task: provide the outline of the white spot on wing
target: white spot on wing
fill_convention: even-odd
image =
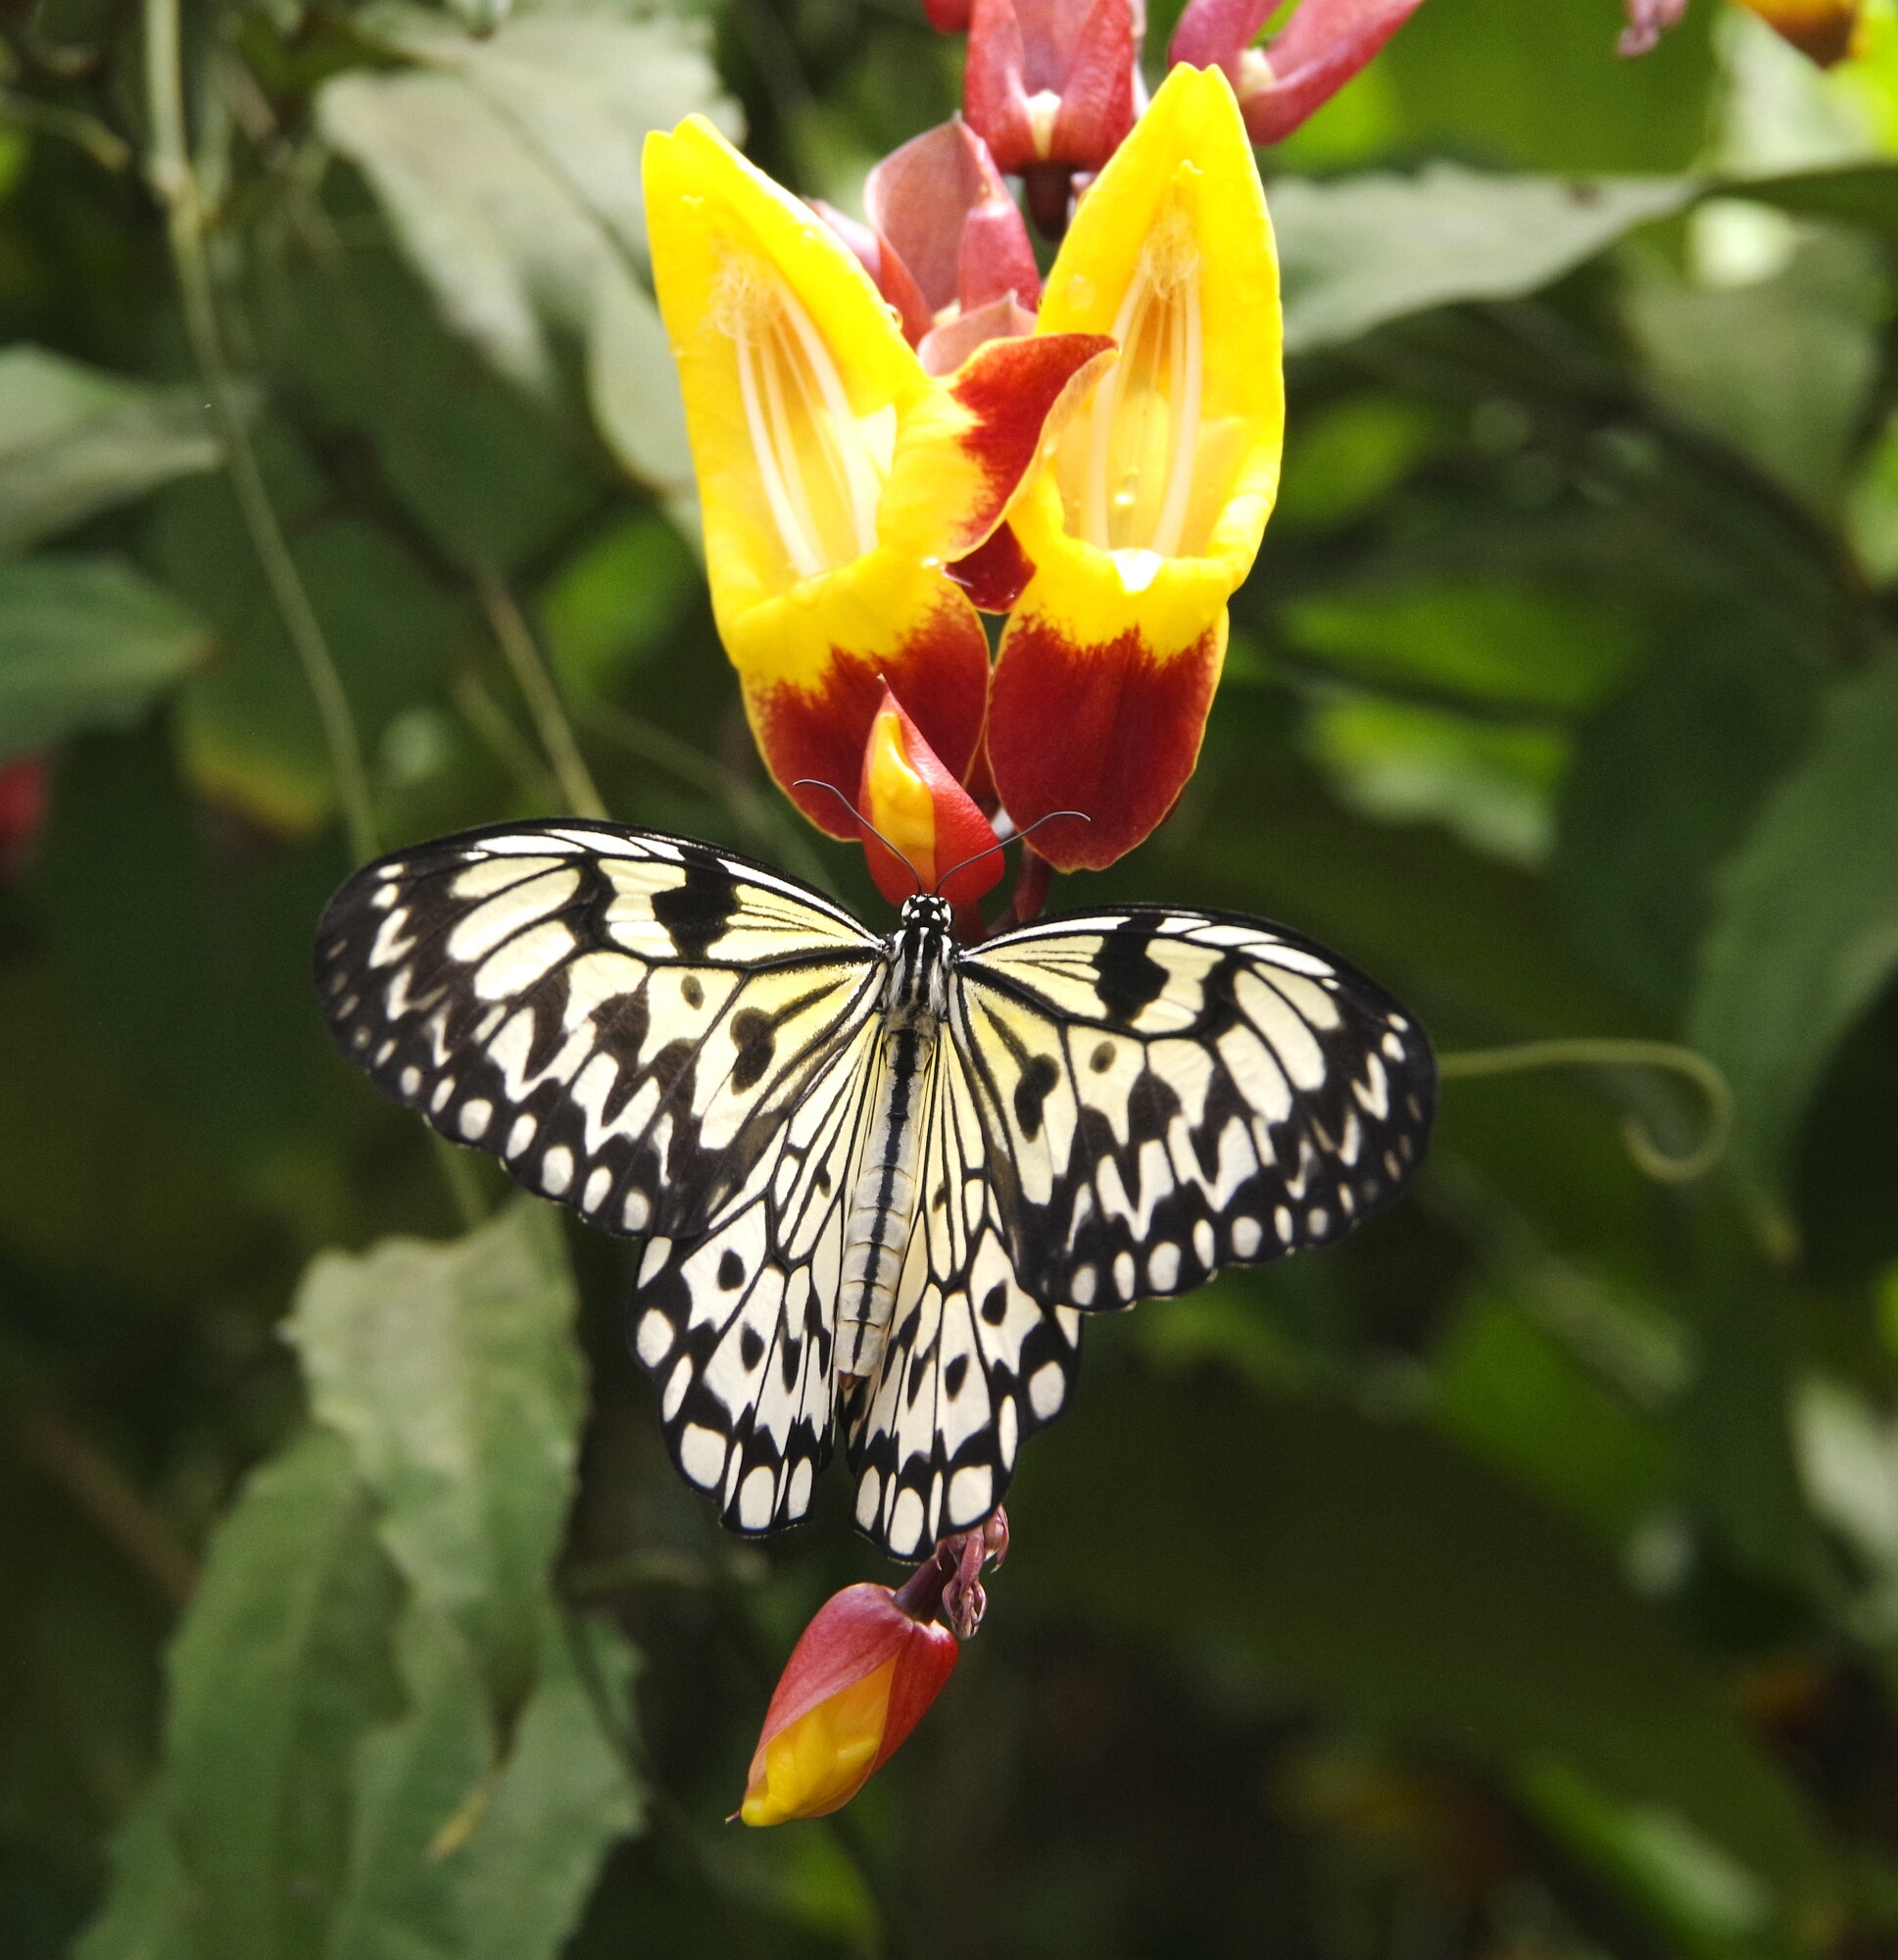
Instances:
[[[1058,1363],[1050,1361],[1043,1364],[1030,1379],[1028,1389],[1030,1404],[1039,1418],[1046,1422],[1060,1408],[1065,1393],[1065,1379]]]
[[[723,1473],[726,1459],[726,1442],[716,1432],[696,1424],[688,1424],[681,1435],[678,1457],[688,1478],[703,1489],[715,1489]]]

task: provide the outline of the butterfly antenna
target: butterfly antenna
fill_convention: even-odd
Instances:
[[[822,780],[805,778],[795,780],[791,787],[814,787],[827,791],[836,797],[852,814],[861,828],[870,832],[909,872],[916,885],[919,895],[923,890],[922,881],[913,864],[888,838],[865,818],[847,795],[836,786]]]
[[[935,889],[939,895],[949,879],[961,869],[987,856],[1004,849],[1007,842],[1024,839],[1041,826],[1059,817],[1073,817],[1088,823],[1092,820],[1088,813],[1076,810],[1057,810],[1046,814],[1014,834],[1012,839],[998,839],[995,845],[960,861],[940,876]]]

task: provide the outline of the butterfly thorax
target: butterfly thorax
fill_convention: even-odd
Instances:
[[[888,942],[889,975],[885,991],[873,1112],[852,1193],[846,1232],[836,1366],[839,1377],[859,1378],[873,1374],[881,1359],[895,1312],[898,1286],[918,1208],[917,1169],[939,1033],[948,1007],[949,971],[953,949],[947,902],[919,896],[904,903],[900,926]]]

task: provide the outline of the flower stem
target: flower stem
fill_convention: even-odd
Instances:
[[[1571,1038],[1547,1040],[1439,1055],[1439,1073],[1444,1080],[1468,1079],[1553,1068],[1578,1067],[1637,1067],[1669,1072],[1688,1079],[1699,1089],[1706,1105],[1706,1128],[1701,1143],[1690,1152],[1678,1155],[1662,1151],[1643,1122],[1632,1114],[1623,1116],[1621,1128],[1630,1154],[1643,1173],[1659,1183],[1685,1184],[1707,1175],[1726,1153],[1735,1114],[1731,1090],[1720,1068],[1696,1051],[1671,1043],[1620,1038]]]
[[[339,672],[285,538],[252,446],[226,353],[206,238],[206,213],[187,148],[181,66],[179,0],[144,0],[145,75],[151,137],[147,163],[148,177],[167,214],[168,233],[188,336],[204,386],[240,514],[277,611],[299,659],[318,713],[354,858],[361,861],[377,854],[375,824],[362,747]]]
[[[505,581],[491,568],[477,567],[472,574],[478,598],[491,629],[513,673],[564,800],[576,815],[603,820],[609,815],[590,773],[532,631]]]

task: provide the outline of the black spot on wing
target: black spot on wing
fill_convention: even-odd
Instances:
[[[775,1033],[772,1017],[754,1008],[745,1008],[735,1016],[731,1025],[731,1035],[739,1053],[731,1079],[732,1088],[741,1092],[748,1090],[762,1078],[771,1063],[775,1050]]]
[[[1096,990],[1110,1019],[1130,1025],[1136,1015],[1159,996],[1167,983],[1168,973],[1146,951],[1152,935],[1142,923],[1126,920],[1104,935],[1094,958]]]
[[[682,958],[691,961],[704,960],[712,945],[723,935],[739,905],[736,881],[720,864],[705,859],[688,860],[686,880],[680,886],[655,895],[652,900],[653,914],[665,929]]]
[[[1017,1081],[1013,1098],[1015,1113],[1023,1135],[1031,1141],[1040,1136],[1046,1100],[1061,1079],[1058,1065],[1048,1056],[1037,1055],[1028,1060]]]

